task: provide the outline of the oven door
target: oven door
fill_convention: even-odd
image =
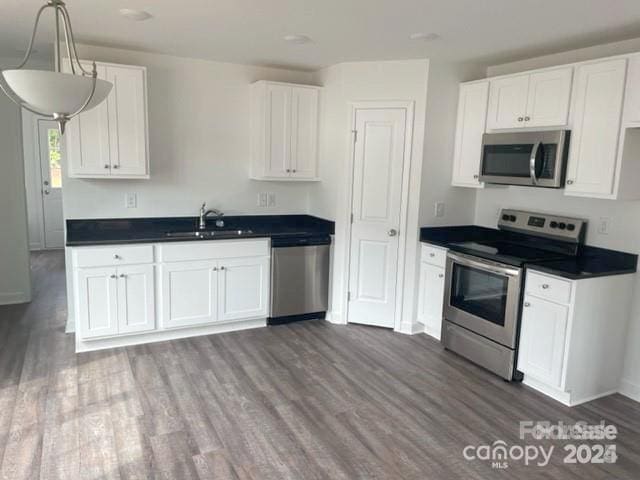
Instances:
[[[507,347],[515,350],[520,301],[522,269],[515,267],[475,257],[449,252],[447,256],[444,307],[444,318],[449,321]]]

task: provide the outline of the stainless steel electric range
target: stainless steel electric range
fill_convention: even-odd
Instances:
[[[446,348],[459,354],[508,380],[520,380],[521,376],[515,369],[517,352],[525,267],[529,263],[541,263],[577,255],[585,237],[586,220],[523,211],[504,209],[501,213],[497,232],[490,239],[450,244],[446,262],[445,289],[442,342]]]

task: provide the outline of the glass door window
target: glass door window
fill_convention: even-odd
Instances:
[[[454,264],[452,274],[451,292],[449,301],[451,306],[500,326],[505,326],[505,321],[509,279],[505,276],[470,267]]]
[[[47,131],[48,159],[49,181],[49,186],[54,189],[58,188],[62,188],[61,150],[60,149],[60,134],[58,128],[48,128]]]

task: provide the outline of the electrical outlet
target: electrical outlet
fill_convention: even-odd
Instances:
[[[603,235],[607,235],[609,234],[610,226],[610,218],[608,217],[601,217],[599,218],[598,227],[598,233]]]
[[[445,213],[445,203],[443,202],[436,202],[434,206],[434,212],[436,217],[444,217]]]
[[[137,208],[137,197],[136,193],[128,193],[126,194],[125,195],[125,207],[128,208]]]
[[[275,193],[271,192],[269,193],[268,194],[268,198],[267,203],[268,207],[275,207],[276,205],[276,197]]]
[[[258,197],[257,206],[263,208],[267,207],[268,203],[268,195],[266,192],[262,192],[258,194]]]

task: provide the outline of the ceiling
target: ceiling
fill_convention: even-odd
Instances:
[[[426,57],[476,61],[493,64],[640,36],[640,1],[634,0],[363,0],[151,0],[67,0],[77,42],[229,62],[290,67],[309,70],[345,61],[421,58]],[[25,49],[36,11],[45,0],[3,0],[0,4],[0,56],[20,56]],[[50,13],[43,20],[37,47],[41,54],[48,51],[53,29]],[[118,15],[119,8],[143,9],[154,15],[151,20],[139,23]],[[312,38],[314,42],[304,45],[287,44],[281,37],[291,34],[303,34]],[[441,38],[432,41],[410,40],[409,35],[416,32],[437,33]]]

